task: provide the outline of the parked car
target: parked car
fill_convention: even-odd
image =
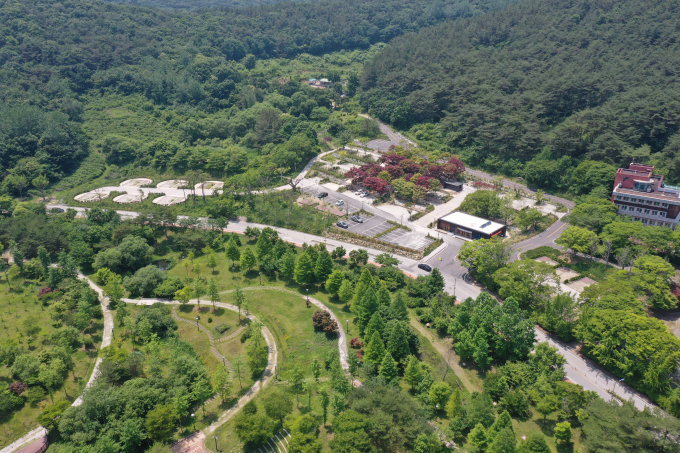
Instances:
[[[362,189],[361,189],[358,190],[354,192],[355,195],[359,195],[364,192],[363,191]]]
[[[339,221],[335,224],[339,227],[345,229],[346,229],[350,226],[345,222],[343,221]]]
[[[354,215],[350,218],[355,222],[359,223],[363,223],[363,219],[359,216],[358,215]]]
[[[326,192],[322,192],[320,193],[316,196],[320,199],[327,197],[329,194]]]
[[[342,200],[340,200],[336,202],[335,205],[338,206],[342,206],[346,203]]]
[[[362,198],[367,196],[368,194],[368,192],[364,192],[366,191],[362,192],[359,196]]]
[[[432,267],[426,264],[422,263],[420,263],[419,265],[418,263],[418,268],[419,268],[427,272],[431,272],[432,271]]]

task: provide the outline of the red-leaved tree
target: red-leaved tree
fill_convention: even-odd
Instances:
[[[388,172],[393,179],[396,179],[404,175],[404,171],[403,170],[400,166],[396,165],[388,165],[383,169]]]
[[[372,176],[364,179],[363,184],[367,189],[380,193],[384,193],[388,190],[389,184],[385,181],[376,177]]]
[[[345,175],[346,178],[350,178],[352,179],[352,183],[357,184],[361,184],[369,175],[364,171],[356,167],[352,167]]]
[[[387,165],[397,165],[402,161],[406,159],[406,157],[396,154],[387,154],[379,157],[379,160]]]
[[[419,165],[414,161],[410,159],[405,159],[400,162],[399,165],[404,171],[406,173],[419,173],[420,171],[420,165]]]

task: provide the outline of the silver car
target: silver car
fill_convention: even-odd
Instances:
[[[342,200],[340,200],[336,202],[335,205],[338,206],[342,206],[346,203]]]

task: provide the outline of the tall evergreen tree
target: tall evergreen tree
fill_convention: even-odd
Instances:
[[[240,261],[240,250],[233,237],[227,242],[225,249],[225,254],[227,258],[231,261],[233,266],[235,262]]]
[[[406,358],[410,353],[410,349],[404,328],[401,322],[397,322],[394,327],[390,335],[387,346],[387,350],[395,360],[400,361]]]
[[[349,280],[345,279],[342,283],[338,292],[338,297],[340,301],[346,304],[350,302],[352,298],[354,293],[354,289],[351,282]]]
[[[463,404],[463,399],[462,392],[457,387],[453,392],[446,405],[446,412],[448,416],[451,420],[461,415],[463,411],[462,402]]]
[[[408,312],[403,293],[402,291],[398,291],[395,295],[394,299],[391,304],[390,311],[392,319],[408,322]]]
[[[514,432],[511,428],[506,428],[495,434],[491,443],[488,449],[488,453],[515,453],[517,450],[517,443],[516,436]]]
[[[397,364],[390,354],[386,353],[382,360],[379,375],[388,384],[394,385],[398,385],[398,373]]]
[[[262,261],[265,256],[269,255],[273,248],[271,241],[267,234],[261,234],[258,239],[256,243],[255,247],[257,254],[258,260]]]
[[[382,317],[379,312],[376,311],[371,318],[366,328],[364,338],[368,338],[368,339],[372,338],[373,332],[378,331],[381,337],[383,336],[384,332],[385,325],[383,321]]]
[[[313,283],[315,279],[314,270],[314,265],[309,255],[307,254],[302,254],[297,261],[295,268],[295,281],[298,283],[303,285]]]
[[[489,434],[489,438],[492,439],[499,433],[505,429],[513,430],[512,421],[511,417],[508,411],[506,410],[501,413],[497,419],[491,427],[488,432]]]
[[[250,247],[246,247],[240,257],[240,261],[241,269],[245,271],[251,270],[256,264],[256,259],[255,255]]]
[[[355,287],[354,294],[352,301],[352,312],[358,315],[360,314],[358,310],[362,299],[365,293],[369,287],[373,287],[374,283],[370,271],[365,267],[360,277],[360,278]]]
[[[279,271],[284,278],[290,281],[294,278],[296,265],[296,254],[292,250],[288,250],[283,256],[280,260],[278,265]]]
[[[319,252],[317,260],[315,264],[314,273],[317,281],[322,282],[326,281],[333,271],[334,265],[333,261],[330,255],[327,250],[324,248]]]
[[[332,296],[338,296],[341,286],[345,279],[342,271],[338,270],[334,270],[330,275],[326,281],[325,287],[327,292]],[[316,275],[316,268],[315,273]]]
[[[407,383],[411,385],[411,389],[413,390],[415,386],[419,383],[422,378],[422,369],[419,360],[415,356],[411,355],[409,358],[407,366],[404,373],[404,379]]]
[[[382,338],[378,332],[374,332],[373,335],[368,342],[366,346],[365,351],[364,362],[372,363],[377,366],[381,363],[383,358],[385,354],[385,349],[384,344]]]
[[[391,302],[391,299],[390,294],[387,288],[384,284],[381,284],[378,290],[377,295],[378,302],[380,306],[390,306]]]
[[[366,328],[372,316],[379,308],[377,297],[372,285],[366,291],[360,303],[359,310],[358,320],[357,324],[363,337]]]

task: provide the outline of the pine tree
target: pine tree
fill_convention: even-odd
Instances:
[[[295,274],[296,260],[296,254],[292,250],[288,250],[281,259],[279,263],[279,271],[283,277],[290,281],[292,280]]]
[[[361,275],[359,280],[356,285],[352,302],[352,311],[357,315],[359,315],[358,311],[355,311],[355,305],[358,308],[364,295],[368,288],[374,286],[374,282],[370,272],[367,268],[364,268]]]
[[[232,268],[236,261],[240,261],[240,250],[233,237],[226,243],[225,251],[226,258],[232,261]]]
[[[413,390],[415,386],[422,378],[422,368],[419,360],[414,356],[412,354],[409,358],[407,366],[404,373],[404,381],[411,385],[411,389]]]
[[[379,307],[376,294],[373,287],[369,287],[366,291],[360,303],[359,310],[358,320],[357,324],[360,330],[362,337],[371,318],[375,312],[377,312]]]
[[[246,247],[240,257],[240,261],[241,269],[247,271],[251,270],[256,264],[256,259],[255,255],[250,247]]]
[[[386,353],[382,361],[380,370],[379,375],[388,384],[398,384],[398,375],[397,364],[393,358],[389,353]]]
[[[378,304],[381,306],[390,306],[391,302],[391,299],[390,294],[388,290],[384,284],[381,284],[379,289],[378,290],[377,294]]]
[[[391,317],[394,319],[408,322],[409,315],[408,314],[407,308],[402,291],[396,293],[393,301],[390,308]]]
[[[499,416],[491,427],[488,432],[490,440],[494,438],[498,433],[505,429],[513,430],[512,421],[511,417],[508,411],[504,410]]]
[[[449,419],[453,419],[462,414],[462,405],[463,399],[461,391],[457,387],[453,392],[446,405],[446,411]]]
[[[385,325],[383,321],[382,317],[379,312],[375,312],[371,318],[366,328],[364,338],[368,338],[368,339],[372,338],[373,332],[378,331],[381,337],[383,336],[384,332]]]
[[[333,261],[330,255],[324,247],[319,253],[316,262],[314,270],[316,281],[322,282],[326,281],[333,271],[334,265]]]
[[[516,446],[517,442],[516,440],[516,436],[512,429],[506,428],[494,435],[493,440],[489,446],[488,453],[516,453],[517,449]]]
[[[476,364],[483,370],[487,369],[491,362],[490,352],[489,349],[489,345],[485,337],[484,331],[480,328],[476,333],[474,337],[474,347],[473,358]]]
[[[381,363],[385,354],[385,349],[383,341],[379,333],[374,331],[373,335],[368,342],[366,346],[365,351],[364,361],[370,363],[377,365]]]
[[[392,332],[391,332],[387,346],[387,350],[395,360],[400,361],[405,358],[410,354],[410,350],[404,327],[402,326],[402,322],[397,322],[393,328]]]
[[[313,283],[315,279],[314,270],[314,265],[311,259],[308,254],[302,254],[298,260],[295,269],[295,281],[299,284],[303,285]]]
[[[338,297],[340,301],[346,304],[350,302],[352,298],[354,293],[354,289],[351,282],[345,278],[342,283],[338,292]]]
[[[344,273],[339,270],[334,270],[330,275],[326,281],[325,287],[327,292],[332,296],[338,296],[339,291],[344,280]]]
[[[261,234],[258,239],[255,246],[257,252],[257,256],[258,260],[262,261],[265,256],[269,255],[272,249],[272,244],[267,234]]]
[[[481,423],[478,423],[470,432],[468,436],[468,440],[470,444],[476,447],[482,451],[486,450],[488,444],[488,440],[486,431],[484,427]]]

